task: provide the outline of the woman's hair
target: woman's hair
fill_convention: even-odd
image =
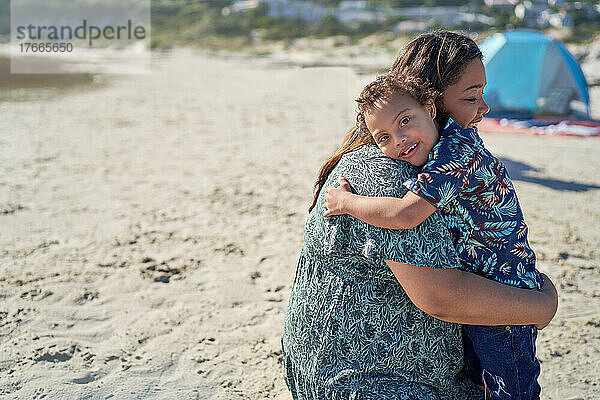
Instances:
[[[314,186],[314,197],[309,212],[315,207],[319,194],[329,175],[344,154],[356,149],[366,144],[376,144],[366,124],[365,118],[365,114],[373,109],[376,103],[389,97],[398,92],[406,94],[415,99],[419,104],[424,105],[428,100],[432,99],[435,101],[437,95],[436,91],[430,89],[421,79],[412,76],[394,75],[389,74],[380,76],[366,86],[355,100],[357,103],[357,112],[355,128],[348,133],[341,145],[323,165],[319,172],[318,178]]]
[[[442,107],[443,95],[448,86],[457,83],[467,65],[475,59],[482,59],[481,51],[475,42],[467,36],[453,32],[440,30],[429,33],[422,34],[407,44],[395,60],[393,65],[388,73],[392,75],[407,75],[419,77],[425,84],[438,92],[436,104],[438,112],[436,119],[442,128],[446,123],[448,118],[448,112]]]
[[[376,101],[395,90],[402,90],[409,94],[422,104],[428,99],[434,99],[437,109],[436,120],[440,126],[444,127],[448,119],[448,113],[442,106],[443,94],[447,87],[458,82],[466,66],[473,60],[482,58],[482,54],[476,43],[467,36],[449,31],[434,31],[434,32],[422,34],[407,44],[395,60],[393,65],[386,77],[379,77],[364,88],[357,101],[358,105],[356,127],[348,133],[342,144],[324,164],[321,168],[316,182],[314,186],[314,198],[308,212],[314,208],[321,190],[330,173],[344,154],[366,144],[374,143],[364,121],[364,112],[371,108]]]

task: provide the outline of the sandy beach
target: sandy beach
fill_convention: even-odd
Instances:
[[[355,118],[353,99],[373,76],[343,66],[306,68],[245,57],[214,58],[189,49],[155,57],[151,74],[105,78],[61,89],[11,90],[0,102],[0,379],[0,397],[8,399],[289,399],[282,373],[280,335],[316,174],[323,161],[335,150]],[[552,323],[538,335],[538,356],[542,364],[542,399],[551,400],[600,399],[600,139],[483,134],[487,146],[506,163],[517,188],[541,271],[551,276],[560,292],[559,312]],[[594,118],[600,118],[600,87],[592,89]],[[392,56],[380,65],[391,65]]]

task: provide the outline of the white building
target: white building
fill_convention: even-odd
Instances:
[[[514,7],[518,2],[518,0],[484,0],[486,6],[491,7],[498,7],[505,8]]]
[[[338,9],[340,10],[351,9],[355,10],[356,9],[368,9],[369,7],[366,1],[364,0],[343,0],[345,1],[341,1],[338,5]]]
[[[538,18],[538,26],[551,26],[557,28],[572,27],[573,25],[572,18],[564,11],[556,13],[549,10],[542,11],[542,12]]]
[[[340,2],[338,8],[331,8],[322,6],[309,1],[300,0],[296,1],[282,0],[237,0],[234,4],[222,10],[223,15],[228,15],[232,13],[245,11],[257,7],[261,3],[266,4],[269,17],[275,18],[298,19],[311,23],[317,22],[328,16],[333,16],[343,24],[354,24],[363,22],[376,23],[383,23],[391,16],[401,16],[407,20],[397,25],[395,31],[420,32],[425,30],[436,22],[445,26],[453,26],[463,23],[479,23],[490,25],[494,24],[494,18],[471,12],[466,8],[458,7],[416,7],[396,8],[376,7],[368,4],[366,0],[345,0]],[[516,1],[514,0],[488,0],[492,1]],[[411,22],[417,24],[411,26]]]
[[[543,18],[540,22],[539,19],[543,11],[547,10],[547,6],[533,5],[530,1],[526,1],[523,3],[519,4],[515,7],[514,12],[515,16],[521,20],[525,26],[532,27],[538,26],[539,22],[545,23],[543,22]]]
[[[432,26],[432,22],[422,21],[401,21],[392,28],[392,32],[395,34],[400,34],[407,33],[411,34],[422,33],[428,30]]]
[[[394,15],[403,17],[410,21],[416,22],[421,21],[427,22],[431,25],[436,22],[444,26],[454,26],[463,23],[463,22],[470,23],[478,22],[486,25],[492,25],[494,22],[494,18],[481,14],[463,11],[463,9],[458,7],[411,7],[409,8],[394,9],[393,11]]]
[[[260,0],[267,5],[269,17],[275,18],[278,17],[290,19],[300,19],[312,23],[317,22],[324,18],[325,16],[333,14],[333,9],[324,7],[320,5],[307,1],[268,0]]]
[[[260,3],[260,0],[236,0],[231,6],[223,8],[221,12],[225,16],[233,13],[237,13],[245,11],[252,9],[257,8]]]
[[[383,23],[388,19],[386,14],[367,4],[367,2],[363,0],[347,0],[340,2],[334,14],[339,21],[344,24],[348,24],[364,22],[374,22]]]

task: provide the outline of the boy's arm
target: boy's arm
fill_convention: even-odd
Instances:
[[[387,197],[369,197],[352,194],[348,181],[341,175],[338,180],[341,185],[337,188],[329,187],[325,198],[326,202],[324,206],[327,210],[324,214],[325,217],[344,214],[349,214],[371,225],[391,229],[409,229],[418,225],[430,216],[437,208],[422,198],[411,192],[407,193],[403,198]]]

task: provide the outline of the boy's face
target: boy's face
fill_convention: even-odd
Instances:
[[[489,111],[489,107],[482,98],[484,88],[487,83],[485,69],[481,60],[476,59],[467,64],[458,82],[452,85],[448,86],[444,92],[442,106],[452,119],[464,128],[470,128],[476,125],[482,120],[482,116]]]
[[[375,103],[372,109],[365,116],[365,122],[375,141],[384,154],[391,158],[406,161],[415,166],[422,166],[427,162],[428,154],[439,139],[438,130],[434,122],[435,114],[435,108],[432,101],[423,107],[410,96],[403,93],[397,92]]]

